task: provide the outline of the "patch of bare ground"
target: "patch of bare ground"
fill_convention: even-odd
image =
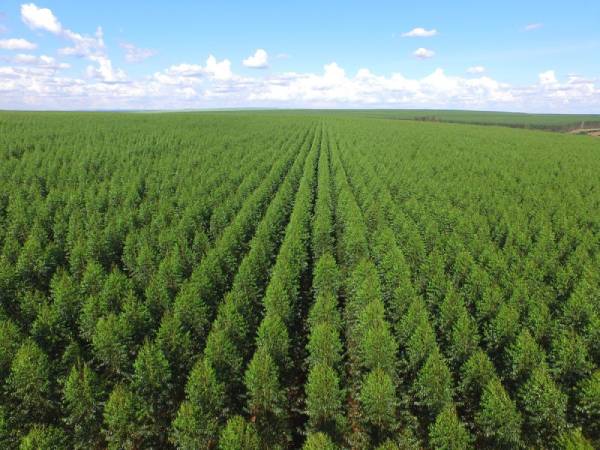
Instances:
[[[581,129],[576,129],[569,132],[572,134],[583,135],[587,135],[596,137],[600,137],[600,128],[593,128],[585,129],[579,128]]]

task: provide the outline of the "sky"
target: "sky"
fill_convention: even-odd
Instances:
[[[256,107],[283,108],[440,108],[560,113],[600,113],[600,1],[504,1],[500,2],[430,1],[425,2],[336,0],[274,1],[113,1],[38,0],[31,2],[0,0],[0,109],[51,110],[186,109]]]

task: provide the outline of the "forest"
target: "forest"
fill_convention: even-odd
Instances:
[[[0,113],[0,448],[26,450],[49,449],[289,449],[440,449],[599,449],[600,443],[600,139],[546,131],[419,120],[392,120],[393,113],[235,111],[170,113]]]

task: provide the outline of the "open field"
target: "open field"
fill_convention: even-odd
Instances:
[[[569,131],[584,128],[600,128],[600,114],[537,114],[502,112],[479,111],[443,110],[392,110],[372,110],[352,111],[351,114],[357,114],[363,116],[396,119],[431,121],[436,122],[465,123],[484,125],[491,125],[559,131]]]
[[[592,137],[511,128],[409,120],[415,112],[354,111],[265,111],[149,114],[117,113],[0,113],[0,448],[159,449],[337,449],[598,448],[600,444],[600,140]],[[555,129],[600,117],[532,116],[439,111],[440,120]]]

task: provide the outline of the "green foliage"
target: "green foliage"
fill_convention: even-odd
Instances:
[[[541,127],[567,127],[574,118],[438,111],[261,112],[151,114],[0,112],[0,448],[284,448],[305,446],[374,448],[506,448],[586,448],[599,446],[600,284],[598,242],[600,189],[597,141],[591,138],[495,127],[386,120],[390,118],[422,118]]]
[[[520,439],[522,419],[517,409],[515,404],[511,399],[498,379],[493,379],[487,385],[484,390],[481,400],[480,410],[476,416],[476,422],[487,445],[492,448],[505,449],[514,449],[522,446],[521,437]]]
[[[597,370],[589,377],[579,383],[578,390],[578,394],[576,411],[580,421],[584,426],[586,436],[595,441],[600,441],[600,371]]]
[[[289,338],[287,328],[279,315],[273,314],[267,314],[261,323],[258,330],[257,343],[257,347],[263,349],[269,353],[278,367],[284,367],[288,364]]]
[[[38,450],[42,449],[46,450],[66,450],[70,447],[67,444],[68,440],[65,432],[59,428],[53,426],[35,425],[21,441],[19,446],[19,450]]]
[[[315,325],[311,330],[307,347],[309,354],[308,361],[311,367],[319,364],[324,364],[333,367],[338,367],[341,360],[343,350],[338,331],[328,322],[323,322]]]
[[[393,380],[387,373],[380,368],[377,368],[367,374],[362,385],[359,396],[362,410],[363,420],[368,424],[380,430],[392,430],[396,422],[395,417],[397,402]]]
[[[283,394],[281,389],[277,367],[271,355],[264,349],[259,349],[255,354],[248,366],[245,375],[245,384],[248,392],[250,413],[254,415],[280,414],[283,400]]]
[[[303,450],[335,450],[338,448],[325,433],[319,432],[315,433],[309,433],[305,441],[303,446]]]
[[[4,381],[8,375],[12,361],[20,346],[23,338],[21,333],[16,324],[10,320],[6,319],[0,321],[0,381]]]
[[[124,384],[118,384],[112,391],[105,405],[103,414],[104,422],[104,433],[109,449],[120,449],[133,450],[139,446],[144,436],[143,430],[140,427],[140,418],[138,410],[138,402],[134,394]]]
[[[508,353],[510,361],[510,377],[519,384],[522,384],[532,372],[536,368],[543,364],[545,354],[531,335],[528,329],[524,329],[518,336],[513,345],[508,349]]]
[[[452,403],[453,396],[452,379],[451,373],[439,350],[435,349],[430,355],[418,374],[414,384],[414,394],[417,400],[417,404],[422,408],[426,415],[430,420],[434,420],[446,406]]]
[[[343,393],[340,387],[338,375],[334,369],[325,363],[320,362],[315,364],[311,369],[308,375],[308,379],[306,385],[306,406],[309,419],[308,425],[310,429],[335,431],[335,427],[343,421],[342,411]]]
[[[556,447],[561,450],[593,450],[594,447],[590,441],[589,441],[583,436],[580,428],[576,428],[565,432],[559,436],[558,441],[557,439]]]
[[[556,439],[566,428],[566,418],[567,398],[559,389],[550,376],[550,371],[543,365],[534,369],[529,379],[522,387],[519,393],[520,399],[519,404],[523,411],[524,421],[524,428],[527,432],[525,438],[530,442],[536,445],[543,445]]]
[[[42,423],[47,420],[53,409],[50,361],[45,353],[32,341],[26,340],[17,351],[12,362],[10,372],[6,382],[6,392],[12,404],[11,413],[14,414],[14,419],[20,428],[36,422]]]
[[[63,406],[66,413],[65,422],[70,432],[73,447],[77,449],[84,449],[98,446],[101,441],[100,430],[102,406],[101,408],[102,392],[98,376],[87,364],[82,367],[73,366],[65,382],[63,390]]]
[[[205,448],[217,439],[220,427],[220,421],[224,404],[224,386],[218,382],[215,371],[205,359],[196,363],[190,374],[186,386],[186,400],[182,403],[172,424],[171,441],[179,448],[186,449]]]
[[[465,406],[469,413],[473,414],[475,410],[479,407],[481,397],[488,383],[495,379],[497,376],[495,368],[486,353],[481,350],[477,350],[465,363],[460,370],[460,380],[458,388],[464,400]]]
[[[259,450],[261,446],[260,440],[254,424],[248,422],[239,416],[235,416],[229,419],[225,427],[221,433],[219,441],[219,450]]]
[[[471,443],[472,439],[467,430],[464,424],[460,422],[453,405],[449,403],[440,411],[434,423],[430,426],[429,433],[430,445],[437,450],[464,450],[472,447]]]

